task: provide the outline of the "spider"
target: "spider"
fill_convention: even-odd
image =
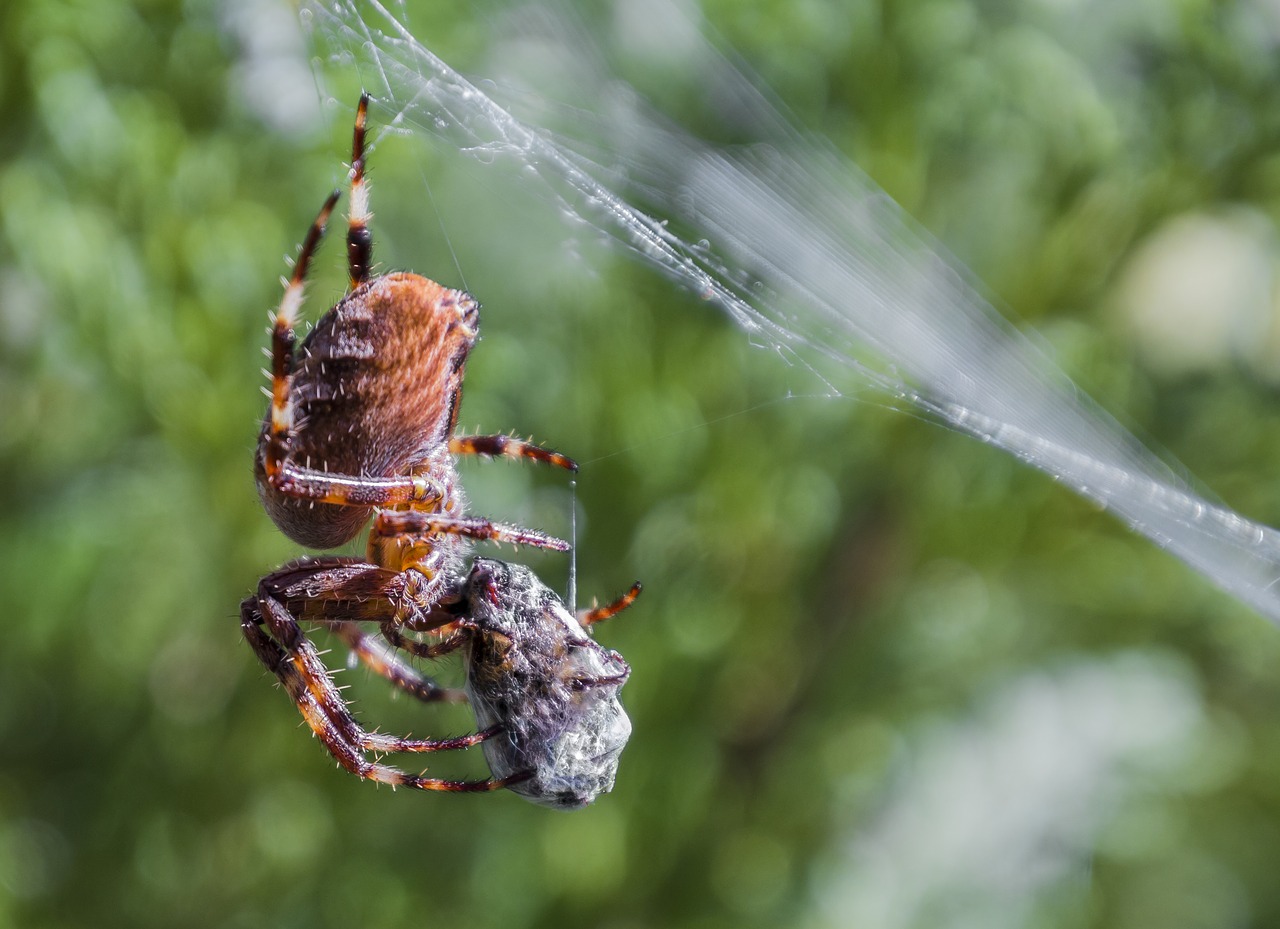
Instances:
[[[316,622],[335,632],[361,661],[394,685],[425,702],[465,700],[465,695],[422,676],[400,653],[432,658],[457,648],[475,622],[457,609],[464,602],[465,562],[470,539],[486,539],[567,551],[568,543],[543,533],[464,515],[464,499],[452,456],[472,454],[532,459],[576,471],[576,463],[556,452],[504,435],[455,436],[464,363],[477,338],[479,305],[470,295],[408,272],[371,276],[372,244],[364,145],[369,97],[361,95],[354,123],[347,253],[350,287],[345,297],[325,314],[296,351],[294,328],[307,269],[341,191],[331,192],[310,227],[272,323],[270,404],[260,434],[254,465],[259,494],[270,517],[289,538],[311,548],[333,548],[351,541],[373,517],[364,559],[334,556],[299,559],[268,575],[241,605],[241,630],[263,664],[277,676],[311,728],[343,768],[365,779],[431,790],[480,792],[538,780],[535,761],[527,768],[506,767],[500,776],[480,781],[456,781],[409,774],[366,756],[395,752],[428,752],[469,747],[504,732],[504,713],[489,714],[490,726],[474,734],[452,739],[409,739],[367,731],[353,717],[301,622]],[[583,617],[588,623],[630,603],[626,595],[616,603]],[[362,629],[361,623],[378,623],[378,634]]]
[[[612,788],[620,754],[631,732],[631,724],[617,697],[631,670],[621,656],[598,645],[589,634],[590,627],[630,606],[641,591],[638,583],[611,604],[574,613],[528,567],[476,557],[466,579],[458,579],[451,595],[418,618],[414,630],[448,633],[430,643],[407,637],[398,646],[360,631],[349,613],[366,587],[378,590],[386,572],[353,559],[306,559],[287,566],[265,579],[257,597],[243,603],[244,631],[260,660],[278,676],[316,734],[347,770],[384,783],[435,790],[476,791],[506,787],[536,803],[564,810],[583,807]],[[483,730],[455,739],[413,740],[363,730],[351,714],[312,643],[301,635],[291,649],[265,633],[259,609],[286,615],[295,610],[339,634],[364,662],[405,691],[423,700],[437,699],[443,690],[402,659],[400,649],[431,659],[462,649],[466,671],[465,694]],[[449,781],[423,777],[365,759],[362,753],[423,752],[465,748],[480,742],[495,778],[478,781]],[[315,598],[316,588],[343,592],[351,600]]]

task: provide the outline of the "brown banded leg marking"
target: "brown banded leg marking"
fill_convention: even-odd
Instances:
[[[241,603],[241,624],[242,632],[262,664],[274,674],[278,674],[279,668],[287,659],[287,655],[283,648],[263,630],[264,620],[258,607],[258,597],[250,596]]]
[[[630,665],[618,658],[626,670],[617,674],[607,676],[590,678],[575,678],[571,683],[574,689],[580,691],[598,687],[613,686],[622,686],[629,678],[631,671]]]
[[[353,654],[369,669],[387,680],[400,690],[423,702],[431,703],[436,702],[464,703],[467,699],[464,690],[444,687],[420,672],[397,654],[394,645],[384,641],[383,637],[363,630],[354,622],[330,622],[325,625],[344,641]]]
[[[288,451],[290,435],[293,427],[293,410],[289,398],[294,350],[296,342],[295,327],[302,301],[305,278],[312,256],[322,237],[329,218],[340,192],[335,190],[326,200],[305,237],[292,273],[279,306],[272,318],[272,379],[269,435],[264,464],[268,477],[278,473]]]
[[[449,442],[449,451],[456,455],[478,455],[494,457],[505,457],[515,459],[524,458],[550,464],[574,472],[578,471],[578,465],[571,459],[556,451],[538,446],[526,441],[503,435],[469,435],[467,436],[453,436]]]
[[[340,638],[365,666],[422,702],[466,702],[462,690],[442,687],[407,663],[376,635],[362,630],[362,622],[375,622],[430,631],[457,621],[455,614],[430,608],[440,588],[414,570],[397,573],[349,557],[307,559],[286,566],[261,581],[258,597],[272,597],[304,619],[320,623]]]
[[[337,474],[301,467],[289,462],[280,462],[274,475],[268,470],[268,477],[273,487],[286,495],[325,503],[354,506],[387,506],[435,502],[443,499],[443,491],[436,481],[421,475],[406,477],[364,477]]]
[[[405,636],[398,624],[388,622],[382,624],[380,632],[390,645],[419,657],[433,659],[452,653],[465,644],[469,637],[469,632],[460,630],[437,642],[427,643]]]
[[[559,551],[569,551],[569,543],[541,532],[496,522],[480,517],[458,517],[435,513],[409,510],[405,511],[381,511],[376,515],[374,531],[383,535],[423,533],[427,534],[448,533],[486,541],[505,542],[517,545],[527,545]]]
[[[370,214],[368,185],[365,176],[364,150],[369,96],[363,92],[358,103],[353,133],[352,160],[350,170],[351,196],[347,240],[347,249],[350,283],[350,288],[354,289],[369,280],[372,260],[372,237],[369,227]]]
[[[642,590],[641,584],[637,581],[630,589],[611,603],[590,609],[579,610],[576,615],[578,621],[582,626],[587,627],[610,618],[633,604],[638,597]]]
[[[397,786],[436,791],[469,792],[499,790],[529,775],[501,779],[457,780],[424,777],[367,759],[363,752],[390,753],[418,753],[453,750],[469,747],[496,735],[502,730],[496,726],[471,735],[448,739],[410,739],[365,731],[354,718],[315,649],[286,608],[272,597],[259,595],[242,602],[242,631],[266,667],[280,680],[309,727],[343,768],[362,778]],[[278,631],[293,643],[287,647],[273,637]]]
[[[471,747],[497,735],[503,731],[502,725],[494,725],[482,731],[464,736],[445,739],[417,740],[377,733],[366,733],[361,746],[366,750],[381,753],[414,753],[457,750]]]

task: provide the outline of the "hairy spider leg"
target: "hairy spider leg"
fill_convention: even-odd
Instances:
[[[582,626],[587,627],[610,618],[633,604],[642,591],[642,585],[637,581],[630,589],[611,603],[590,609],[579,610],[576,615],[577,620]]]
[[[347,249],[350,284],[351,291],[369,280],[372,261],[372,235],[368,225],[370,219],[368,186],[365,177],[364,150],[369,96],[366,92],[361,94],[357,108],[353,134],[352,160],[349,173],[351,186],[350,207],[348,220]]]
[[[478,455],[494,457],[524,458],[546,463],[575,472],[579,469],[577,463],[560,453],[513,437],[499,434],[500,435],[480,435],[452,436],[449,442],[449,451],[456,455]]]
[[[396,630],[396,636],[419,647],[423,644],[403,637],[398,631],[398,627],[388,623],[382,625],[383,635],[366,632],[355,622],[334,620],[325,623],[326,627],[339,637],[364,665],[404,692],[423,702],[466,702],[465,692],[460,689],[442,687],[404,660],[397,652],[398,644],[384,633],[388,627]],[[446,651],[437,652],[429,657],[437,657]],[[414,648],[403,649],[417,655]]]
[[[355,506],[396,506],[438,502],[445,496],[438,483],[427,476],[381,477],[341,475],[304,467],[287,460],[288,433],[278,438],[275,431],[276,413],[274,398],[281,388],[273,386],[272,439],[268,446],[265,464],[268,478],[276,489],[285,494],[324,503]],[[469,454],[523,458],[544,462],[573,471],[577,470],[576,462],[557,452],[505,436],[455,436],[449,440],[449,451],[454,454]],[[283,388],[286,392],[282,409],[287,409],[287,378]],[[535,540],[518,544],[540,545]],[[289,410],[288,419],[291,424],[292,414]]]
[[[418,510],[382,510],[375,517],[374,531],[376,535],[394,538],[403,535],[421,535],[452,534],[486,541],[505,542],[515,545],[527,545],[558,551],[568,551],[571,545],[567,542],[538,531],[492,521],[482,517],[463,517]]]
[[[303,637],[290,653],[264,632],[265,619],[262,608],[279,619],[290,615],[276,601],[248,598],[242,605],[242,631],[263,664],[276,675],[299,708],[308,725],[343,768],[360,777],[381,783],[427,790],[458,792],[481,792],[501,789],[528,777],[523,773],[502,779],[460,780],[433,778],[411,774],[389,765],[368,761],[363,752],[419,752],[448,750],[469,747],[498,733],[496,727],[466,737],[442,740],[411,740],[367,733],[355,722],[310,642]]]
[[[442,622],[429,611],[443,602],[457,603],[459,592],[448,587],[451,578],[456,580],[466,550],[460,546],[463,538],[532,545],[559,551],[567,550],[568,543],[541,532],[494,522],[486,519],[415,510],[381,510],[376,513],[367,541],[367,561],[395,574],[403,586],[399,596],[414,609],[401,609],[382,619],[384,637],[393,645],[407,649],[422,657],[435,657],[450,650],[435,642],[425,652],[394,631],[398,626],[415,631],[439,632],[440,626],[459,621],[460,617],[449,613]]]
[[[289,564],[263,579],[259,587],[288,605],[301,605],[301,619],[320,623],[341,638],[362,663],[400,689],[424,702],[466,702],[462,690],[441,686],[404,661],[391,645],[381,642],[376,635],[364,631],[359,624],[370,622],[434,633],[457,622],[456,614],[436,607],[443,598],[441,587],[415,570],[396,572],[349,557],[304,558]]]
[[[365,753],[418,753],[463,749],[484,741],[502,730],[497,726],[466,736],[448,739],[411,739],[365,731],[355,719],[314,646],[304,634],[294,615],[263,583],[257,595],[246,599],[241,606],[241,630],[261,662],[278,677],[310,728],[343,768],[360,777],[389,785],[428,790],[462,792],[490,791],[504,788],[529,776],[522,772],[503,779],[455,780],[418,776],[366,758]]]
[[[381,634],[391,646],[407,651],[418,657],[434,659],[455,651],[466,643],[470,637],[470,629],[461,629],[434,643],[428,643],[403,635],[400,626],[392,622],[384,622],[380,628]]]
[[[380,477],[341,475],[304,467],[283,459],[277,462],[277,471],[273,476],[268,470],[268,477],[275,488],[284,494],[323,503],[353,506],[393,506],[441,501],[444,495],[439,483],[424,475],[397,477]]]
[[[474,517],[461,517],[415,510],[382,510],[377,513],[367,542],[370,561],[401,571],[395,576],[405,578],[406,595],[421,608],[444,598],[443,582],[448,573],[443,567],[448,559],[457,557],[456,551],[441,545],[438,536],[445,535],[536,546],[561,551],[568,550],[568,543],[540,532]],[[436,614],[428,613],[424,623],[420,609],[411,615],[401,610],[381,622],[381,635],[390,645],[419,657],[433,659],[454,651],[467,641],[470,632],[463,617],[447,613],[444,622],[431,618]],[[462,626],[442,639],[429,643],[404,635],[403,630],[439,632],[441,627],[452,623]]]
[[[617,660],[622,664],[624,670],[616,674],[591,678],[577,678],[572,681],[576,689],[585,690],[597,687],[614,686],[621,687],[629,678],[632,667],[618,656]]]
[[[269,478],[279,474],[283,460],[287,454],[293,426],[294,411],[290,398],[294,353],[296,340],[295,329],[298,312],[302,303],[305,278],[312,256],[324,233],[328,220],[340,194],[336,189],[327,198],[305,237],[279,306],[272,319],[272,382],[269,438],[264,461],[265,470]]]
[[[436,632],[457,622],[457,615],[428,607],[429,599],[436,592],[417,571],[394,573],[373,564],[360,563],[355,558],[309,559],[305,567],[311,568],[323,563],[349,568],[361,568],[366,572],[343,582],[326,581],[324,585],[310,588],[311,605],[326,616],[315,619],[341,640],[364,666],[423,703],[466,703],[466,692],[457,687],[443,687],[402,658],[397,648],[427,658],[438,658],[462,644],[461,639],[445,648],[446,639],[429,646],[401,635],[401,627]],[[395,612],[392,619],[380,619],[380,633],[365,632],[361,622],[377,621],[368,604],[378,604]],[[403,617],[404,610],[395,608],[391,600],[398,586],[406,599],[416,602],[412,617]],[[265,579],[279,584],[288,567]],[[330,615],[324,605],[337,605],[340,618]],[[351,601],[363,604],[352,615]]]

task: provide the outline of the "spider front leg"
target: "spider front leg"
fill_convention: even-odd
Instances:
[[[479,455],[491,457],[524,458],[550,464],[575,472],[579,469],[576,462],[562,454],[513,437],[499,434],[499,435],[481,435],[453,436],[449,442],[449,451],[456,455]]]
[[[368,187],[364,171],[365,165],[364,152],[369,96],[367,92],[361,94],[357,109],[353,132],[352,160],[350,168],[351,192],[347,239],[347,248],[350,289],[354,289],[369,280],[372,261],[372,237],[368,224],[370,216]]]
[[[242,631],[265,666],[274,672],[299,709],[308,725],[342,767],[360,777],[391,785],[438,791],[473,792],[497,790],[519,782],[523,776],[471,781],[434,778],[410,774],[392,766],[368,761],[363,752],[422,752],[467,748],[499,733],[498,727],[455,739],[437,740],[411,740],[365,732],[354,720],[310,641],[301,635],[291,650],[284,648],[264,631],[264,626],[283,621],[288,615],[278,603],[249,597],[242,605]]]
[[[374,523],[374,533],[381,536],[451,534],[487,541],[506,542],[516,545],[527,545],[558,551],[569,551],[570,543],[541,532],[496,522],[480,517],[461,517],[414,510],[400,511],[383,510],[379,512]]]

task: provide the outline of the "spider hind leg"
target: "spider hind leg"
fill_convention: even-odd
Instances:
[[[325,587],[325,572],[360,567],[349,562],[326,563],[319,559],[316,564],[292,567],[264,579],[257,594],[241,602],[241,631],[264,666],[276,676],[299,710],[309,728],[344,769],[364,779],[387,784],[434,791],[469,792],[497,790],[516,782],[524,775],[478,780],[460,780],[426,777],[369,759],[366,754],[435,752],[466,748],[498,735],[501,727],[493,726],[473,734],[449,739],[412,739],[365,730],[356,720],[314,644],[307,638],[296,617],[277,594],[283,576],[295,580],[311,571],[312,592]],[[424,684],[425,679],[418,676],[406,690],[413,693],[416,687],[427,693],[434,684]],[[332,595],[336,586],[330,576],[328,593]],[[407,670],[402,662],[395,670]],[[397,684],[396,676],[384,675]],[[386,600],[388,612],[395,608]]]

